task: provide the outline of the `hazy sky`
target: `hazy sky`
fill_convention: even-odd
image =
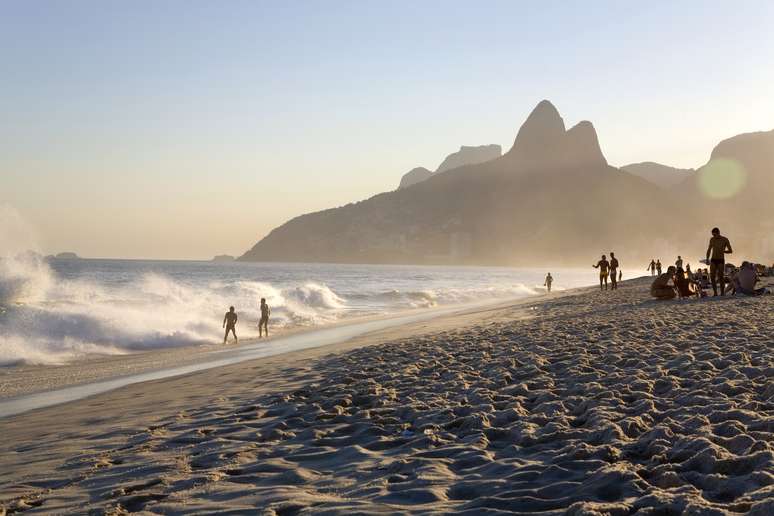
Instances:
[[[595,123],[607,161],[615,165],[651,160],[682,167],[701,166],[718,140],[743,132],[774,129],[774,2],[764,1],[559,2],[209,1],[4,1],[0,8],[0,202],[10,203],[36,228],[45,252],[72,250],[89,257],[209,258],[218,253],[241,254],[272,228],[301,213],[340,205],[395,188],[402,174],[415,166],[434,168],[461,145],[498,143],[509,149],[521,123],[537,102],[546,97],[558,107],[568,126],[586,118]]]

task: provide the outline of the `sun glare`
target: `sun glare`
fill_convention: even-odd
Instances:
[[[747,171],[741,163],[735,160],[722,158],[712,160],[705,166],[700,169],[698,176],[698,181],[701,192],[707,197],[714,199],[726,199],[731,198],[738,194],[746,184],[747,178]]]

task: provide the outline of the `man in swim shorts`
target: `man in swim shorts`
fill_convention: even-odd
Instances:
[[[611,250],[610,255],[611,255],[610,262],[610,269],[611,289],[616,290],[617,288],[618,274],[617,274],[619,263],[615,255]]]
[[[239,342],[235,331],[235,327],[237,322],[238,317],[234,307],[232,305],[224,316],[223,327],[225,328],[224,343],[226,345],[229,332],[232,332],[235,342]]]
[[[712,229],[712,236],[709,242],[706,254],[706,258],[710,265],[710,278],[713,290],[714,296],[718,296],[718,288],[719,286],[721,296],[725,296],[725,280],[724,276],[725,260],[725,254],[729,254],[733,253],[729,240],[720,234],[720,229],[716,227]]]
[[[551,291],[551,287],[553,280],[553,276],[552,278],[550,271],[546,276],[545,280],[544,285],[546,288],[548,293],[552,292]]]
[[[265,330],[265,336],[268,337],[268,323],[270,312],[270,310],[266,302],[265,298],[261,298],[260,304],[261,314],[261,318],[259,322],[259,337],[263,337],[263,333]]]
[[[607,290],[608,286],[608,277],[610,265],[605,255],[602,255],[601,260],[595,265],[592,267],[600,269],[600,290],[603,290],[603,284],[604,282],[604,290]]]

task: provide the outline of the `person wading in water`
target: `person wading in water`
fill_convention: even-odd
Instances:
[[[236,325],[238,318],[235,308],[231,306],[224,316],[223,327],[225,328],[224,343],[226,345],[229,332],[232,332],[235,342],[239,342],[235,330]]]
[[[268,322],[270,313],[270,309],[266,302],[265,298],[261,298],[260,305],[261,314],[261,318],[259,322],[259,337],[263,337],[263,333],[265,330],[265,336],[268,337]]]

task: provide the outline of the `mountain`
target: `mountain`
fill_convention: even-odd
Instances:
[[[705,214],[716,213],[725,218],[753,225],[756,219],[774,219],[774,211],[770,206],[774,196],[774,130],[766,132],[744,133],[725,140],[714,147],[708,162],[681,184],[683,194],[701,202],[701,209]]]
[[[770,131],[741,134],[720,142],[712,151],[709,162],[700,169],[694,182],[697,191],[716,199],[725,201],[729,207],[753,215],[772,214],[771,203],[774,198],[774,130]],[[719,191],[714,192],[711,184],[714,180],[720,183]]]
[[[502,152],[501,146],[496,144],[473,146],[461,146],[460,150],[447,156],[434,172],[441,173],[456,168],[467,165],[480,163],[492,160],[501,156]]]
[[[641,163],[631,164],[620,167],[622,170],[640,177],[654,184],[667,188],[675,186],[683,182],[695,173],[696,169],[681,169],[668,166],[653,162],[643,162]]]
[[[741,134],[722,141],[713,150],[707,163],[681,185],[681,194],[695,206],[697,214],[706,220],[712,220],[731,241],[735,249],[746,249],[748,259],[769,263],[774,261],[774,210],[771,206],[774,201],[774,130],[770,131]],[[744,258],[736,258],[737,262]]]
[[[413,185],[426,180],[430,178],[434,173],[423,167],[417,167],[402,176],[398,189],[406,188]]]
[[[654,247],[675,238],[680,232],[674,220],[698,227],[701,221],[692,219],[689,207],[677,202],[677,197],[636,176],[607,165],[592,123],[583,121],[568,130],[555,107],[548,100],[540,102],[521,127],[511,149],[501,157],[481,163],[465,165],[433,176],[408,188],[380,194],[366,200],[294,218],[274,230],[239,259],[250,261],[307,261],[365,263],[437,263],[521,265],[589,263],[601,253],[613,250],[624,256],[650,257]]]
[[[502,150],[500,146],[495,144],[490,145],[474,146],[461,146],[460,150],[447,156],[435,171],[436,175],[465,165],[476,164],[492,160],[501,156]],[[423,167],[417,167],[405,174],[401,179],[398,189],[406,188],[413,185],[429,179],[434,173]]]

